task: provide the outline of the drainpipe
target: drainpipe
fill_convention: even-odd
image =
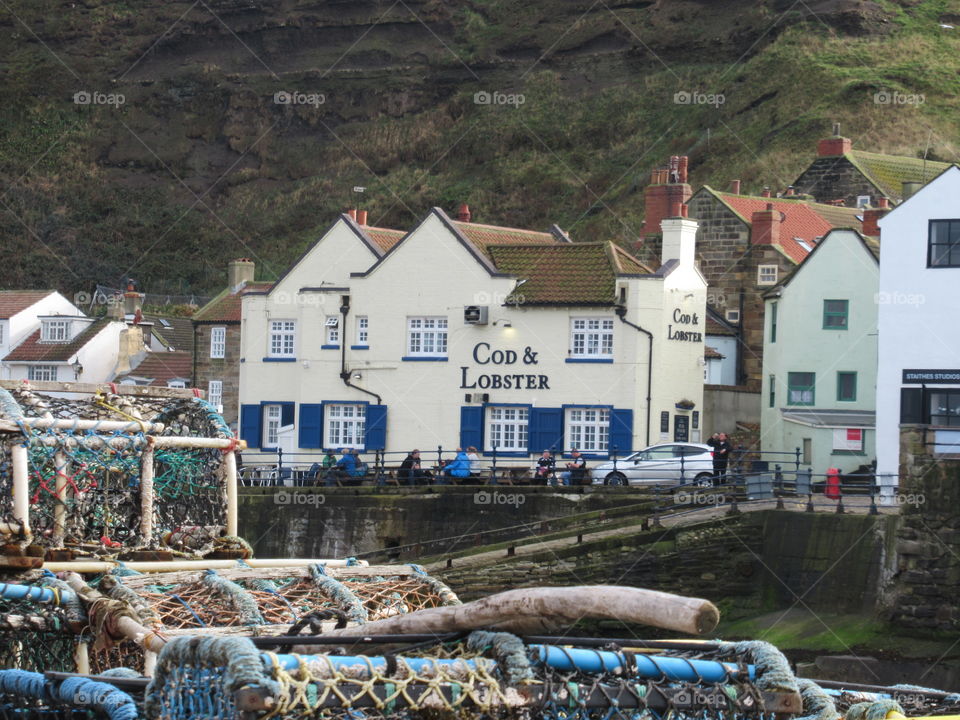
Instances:
[[[646,335],[648,339],[648,368],[647,381],[646,404],[646,446],[650,446],[651,401],[652,381],[652,360],[653,336],[650,332],[638,325],[627,320],[625,317],[627,310],[625,306],[616,306],[614,310],[616,314],[623,323]]]
[[[351,373],[347,370],[346,363],[347,329],[347,319],[350,307],[349,300],[349,296],[342,296],[342,303],[340,307],[341,317],[341,333],[340,337],[341,349],[341,369],[340,376],[346,386],[360,391],[376,398],[376,404],[382,404],[382,398],[377,394],[354,384],[350,381]]]

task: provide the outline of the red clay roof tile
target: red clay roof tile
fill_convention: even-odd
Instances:
[[[52,290],[6,290],[0,292],[0,319],[8,319],[43,299],[56,292]]]

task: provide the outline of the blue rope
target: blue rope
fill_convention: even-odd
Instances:
[[[91,680],[81,677],[74,677],[64,680],[56,691],[61,701],[71,703],[75,705],[88,705],[103,710],[111,720],[137,720],[138,712],[134,700],[126,693],[109,684]]]
[[[169,596],[178,601],[187,609],[198,623],[200,627],[207,627],[206,623],[204,623],[201,619],[194,611],[187,602],[178,595],[172,592]]]

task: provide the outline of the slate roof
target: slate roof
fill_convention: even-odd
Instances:
[[[119,376],[117,380],[129,377],[149,379],[148,386],[166,386],[168,381],[174,379],[184,379],[189,382],[192,377],[192,353],[184,351],[175,351],[171,352],[150,352],[146,354],[139,364],[123,376]]]
[[[43,299],[54,293],[54,290],[5,290],[0,292],[0,319],[8,319]]]
[[[111,321],[107,318],[102,318],[92,323],[72,340],[65,343],[40,341],[41,330],[37,329],[6,356],[3,360],[7,362],[69,362],[78,351],[105,328]]]
[[[904,156],[895,156],[856,150],[852,150],[844,156],[854,165],[875,185],[887,196],[898,199],[902,197],[902,182],[921,182],[925,184],[950,167],[950,163],[939,162]]]
[[[578,243],[526,244],[524,239],[518,244],[490,244],[485,247],[499,272],[516,276],[523,281],[508,298],[506,302],[532,305],[613,305],[616,299],[616,277],[623,274],[650,274],[650,270],[622,249],[610,242]]]
[[[153,334],[169,347],[175,350],[191,351],[193,346],[193,324],[190,317],[170,316],[163,316],[148,314],[143,317],[144,321],[153,323]]]
[[[818,240],[835,227],[848,227],[858,230],[862,230],[862,221],[857,218],[858,210],[854,208],[841,208],[795,199],[737,195],[725,192],[711,191],[747,224],[751,224],[753,212],[765,210],[768,203],[773,205],[773,209],[782,213],[778,246],[790,260],[797,264],[803,260]],[[805,247],[800,241],[805,241],[809,248]]]
[[[209,323],[239,323],[241,319],[241,298],[246,293],[270,290],[273,284],[269,282],[258,281],[245,284],[237,293],[231,293],[229,288],[225,289],[191,317],[192,322]]]

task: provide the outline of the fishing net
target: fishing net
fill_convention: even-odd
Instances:
[[[160,536],[183,525],[212,526],[225,524],[226,484],[223,467],[224,448],[202,447],[204,439],[234,440],[232,434],[214,408],[198,397],[134,397],[116,394],[98,394],[67,398],[35,392],[25,385],[9,392],[0,388],[0,419],[17,428],[0,431],[0,529],[6,526],[8,535],[17,527],[13,512],[14,464],[12,457],[16,447],[25,447],[29,485],[29,515],[34,544],[47,548],[64,548],[102,555],[137,549],[158,547]],[[144,512],[146,507],[151,519],[149,535],[145,535]],[[152,478],[148,488],[143,474],[148,462]]]

